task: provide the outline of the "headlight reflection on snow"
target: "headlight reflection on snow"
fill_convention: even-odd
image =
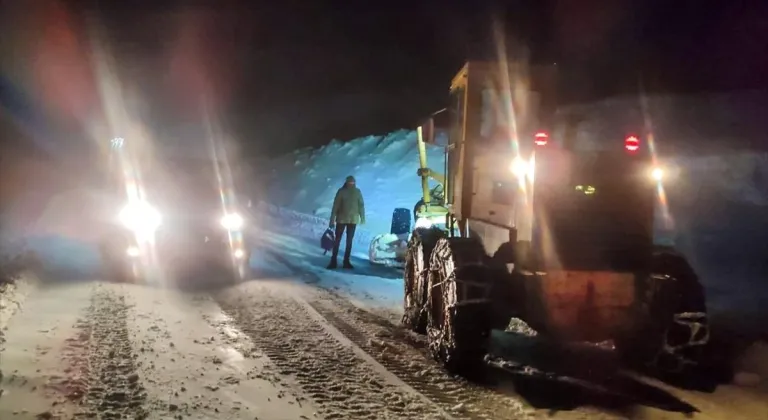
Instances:
[[[426,229],[431,228],[433,224],[432,223],[430,219],[425,217],[421,217],[416,220],[415,225],[415,229],[425,228]]]

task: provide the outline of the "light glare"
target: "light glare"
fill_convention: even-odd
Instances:
[[[226,215],[222,218],[220,222],[223,227],[229,230],[237,230],[243,227],[244,223],[244,220],[242,216],[236,213],[231,213]]]
[[[656,181],[661,181],[664,177],[664,172],[662,168],[657,167],[652,170],[651,174],[652,178]]]
[[[529,163],[525,161],[522,157],[518,156],[513,159],[510,165],[510,170],[516,177],[521,178],[525,177],[528,173],[529,167]]]
[[[147,203],[142,201],[138,201],[127,205],[119,214],[119,218],[122,224],[127,228],[138,233],[150,233],[155,231],[161,224],[161,215],[157,210]]]

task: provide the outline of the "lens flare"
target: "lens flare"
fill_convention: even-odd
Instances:
[[[222,226],[226,229],[231,230],[238,230],[242,228],[244,224],[244,220],[242,216],[237,213],[231,213],[222,217],[220,222]]]

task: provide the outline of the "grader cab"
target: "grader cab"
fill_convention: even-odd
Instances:
[[[405,256],[405,325],[417,333],[426,333],[433,356],[451,370],[472,369],[485,356],[491,329],[504,329],[512,318],[520,319],[539,333],[563,341],[613,341],[621,353],[638,358],[663,370],[679,370],[696,363],[696,354],[709,339],[703,290],[693,270],[682,256],[672,250],[654,246],[654,212],[663,170],[654,166],[652,156],[639,133],[618,133],[607,139],[576,137],[579,118],[557,115],[553,68],[530,67],[513,63],[468,62],[451,83],[447,126],[437,127],[434,117],[417,129],[423,196],[414,210],[416,221]],[[425,150],[441,129],[449,135],[440,172],[428,167]],[[429,178],[437,181],[442,192],[438,201],[428,186]]]

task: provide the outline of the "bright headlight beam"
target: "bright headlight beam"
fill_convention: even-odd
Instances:
[[[122,224],[127,228],[136,232],[152,232],[160,226],[162,220],[160,213],[152,206],[145,202],[136,202],[127,205],[119,214],[119,218]]]
[[[651,172],[651,177],[656,181],[661,181],[664,177],[664,172],[662,168],[656,167]]]
[[[510,165],[510,170],[516,177],[520,178],[525,177],[528,173],[529,168],[529,164],[521,157],[517,156],[513,160]]]
[[[223,227],[229,230],[237,230],[243,227],[244,223],[243,217],[237,213],[231,213],[222,217],[220,222]]]

